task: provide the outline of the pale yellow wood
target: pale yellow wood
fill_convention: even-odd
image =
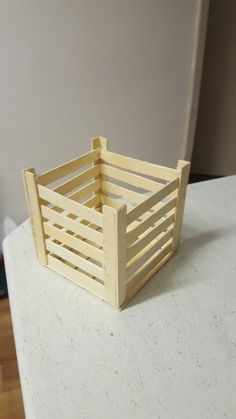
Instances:
[[[107,138],[99,136],[91,139],[91,146],[92,150],[94,150],[98,148],[100,149],[107,150],[108,148],[108,142]]]
[[[179,246],[182,224],[184,209],[185,199],[187,186],[189,177],[190,167],[190,163],[186,161],[179,160],[178,163],[177,169],[179,176],[179,184],[176,210],[175,223],[173,241],[173,252],[175,252]]]
[[[171,215],[166,218],[159,224],[152,228],[151,231],[146,234],[136,241],[130,246],[128,247],[127,252],[127,258],[128,262],[131,259],[151,242],[161,233],[168,227],[172,225],[174,221],[174,215]]]
[[[155,193],[139,205],[132,210],[128,215],[127,219],[127,223],[129,224],[135,220],[137,218],[147,211],[160,201],[166,197],[178,187],[178,185],[179,179],[176,179],[166,185],[159,191]]]
[[[99,192],[101,183],[100,180],[96,180],[86,185],[83,187],[82,187],[77,191],[73,193],[68,195],[68,199],[69,198],[77,202],[81,200],[87,196],[92,194],[93,193],[97,194]]]
[[[88,257],[93,259],[99,262],[103,263],[104,258],[103,255],[103,251],[74,236],[69,234],[65,231],[63,231],[51,225],[46,222],[43,223],[45,233],[52,238],[55,239],[71,248],[83,254]],[[47,243],[47,239],[46,242]],[[47,248],[47,244],[46,245]]]
[[[126,216],[127,211],[125,205],[122,205],[118,210],[104,205],[103,209],[104,225],[103,229],[104,239],[104,268],[106,292],[106,298],[109,303],[118,308],[124,303],[126,296],[126,284],[127,280],[126,261],[126,225],[127,227]]]
[[[115,167],[110,166],[106,164],[101,164],[100,167],[101,174],[105,176],[108,176],[121,181],[132,186],[143,189],[147,191],[157,192],[159,190],[163,187],[163,184],[145,178],[136,174],[133,174]]]
[[[30,187],[36,191],[36,206],[32,200],[33,194],[26,188],[34,231],[36,225],[36,248],[41,253],[39,259],[45,255],[48,266],[118,308],[122,308],[146,282],[171,256],[178,246],[183,215],[183,209],[190,163],[179,161],[177,169],[171,169],[108,152],[106,138],[97,137],[91,140],[91,151],[86,154],[45,173],[36,179],[34,169],[26,171],[30,176]],[[51,190],[44,185],[52,183],[88,165],[90,167],[68,179]],[[124,205],[112,195],[126,199],[130,204]],[[28,176],[24,173],[25,184]],[[138,193],[142,189],[148,193]],[[37,240],[41,236],[41,242]]]
[[[54,191],[63,195],[64,195],[71,191],[80,186],[84,183],[99,175],[100,169],[99,171],[99,166],[93,166],[70,179],[53,189]]]
[[[28,208],[30,218],[32,227],[34,241],[37,255],[39,262],[43,265],[47,265],[47,258],[45,246],[43,226],[42,223],[42,218],[41,214],[40,207],[38,192],[36,180],[35,169],[31,168],[29,169],[23,170],[22,174],[23,174],[24,183],[26,196],[27,200]]]
[[[104,273],[103,269],[98,266],[97,265],[67,249],[66,248],[55,243],[47,239],[46,240],[46,247],[49,251],[63,259],[71,263],[80,269],[102,280],[104,280]]]
[[[109,197],[103,194],[101,196],[101,201],[102,205],[106,205],[116,209],[120,208],[121,204],[121,202],[120,201]]]
[[[157,252],[159,251],[162,246],[172,239],[173,233],[173,228],[164,233],[161,233],[154,242],[154,244],[151,243],[151,244],[144,249],[143,250],[139,257],[134,258],[134,263],[131,259],[127,268],[127,273],[128,279],[150,258]]]
[[[101,149],[106,150],[108,149],[108,140],[105,138],[100,136],[91,139],[91,149],[94,150],[98,149],[99,151],[99,159],[100,157],[100,151]],[[94,179],[94,180],[99,179],[101,180],[100,174],[101,176],[100,169],[100,164],[101,160],[100,159],[93,163],[93,164],[98,167],[99,171],[99,173]],[[99,193],[100,197],[100,209],[102,204],[101,202],[101,187],[100,189]],[[100,188],[101,186],[101,184],[100,182]]]
[[[86,275],[79,271],[71,268],[64,263],[49,254],[48,256],[49,266],[52,269],[61,275],[71,280],[81,287],[91,292],[96,295],[101,299],[105,299],[105,287],[100,283],[94,279],[92,279]]]
[[[149,214],[145,220],[137,224],[133,229],[128,232],[127,233],[127,244],[129,245],[132,243],[143,233],[150,227],[160,220],[162,221],[161,219],[162,217],[170,215],[170,210],[172,214],[173,212],[174,207],[175,208],[177,200],[175,198],[162,205],[153,213],[147,213]]]
[[[122,306],[126,306],[128,303],[146,283],[150,278],[152,278],[171,257],[173,255],[171,249],[171,244],[167,244],[160,253],[157,254],[148,265],[146,265],[135,274],[129,281],[127,285],[127,294],[125,304]]]
[[[140,194],[136,192],[132,191],[120,186],[107,181],[102,177],[101,184],[102,194],[103,192],[107,193],[111,193],[115,195],[126,197],[128,199],[133,202],[140,203],[144,202],[146,198],[144,194]]]
[[[103,191],[103,194],[101,196],[101,201],[102,205],[106,205],[111,206],[111,207],[116,209],[120,208],[121,205],[123,205],[122,198],[118,199],[116,199],[109,197],[106,195],[107,193]],[[134,207],[126,203],[127,210],[130,209],[130,210]]]
[[[79,157],[59,166],[49,171],[45,172],[39,176],[38,180],[39,184],[44,186],[54,182],[59,179],[89,164],[94,162],[99,159],[99,150],[93,150]]]
[[[102,215],[98,212],[86,206],[72,200],[55,192],[50,190],[43,186],[38,185],[39,195],[44,200],[72,213],[93,223],[99,226],[99,227],[103,227],[103,219]]]
[[[76,221],[70,218],[69,217],[59,213],[50,208],[43,206],[41,206],[41,208],[42,216],[46,219],[67,229],[85,238],[95,243],[100,246],[103,246],[103,234],[85,225],[78,221]]]
[[[171,181],[177,178],[178,174],[176,169],[169,168],[162,166],[157,165],[129,157],[103,150],[101,150],[100,157],[105,163],[109,163],[122,168],[128,170],[141,174],[161,179],[168,181]]]
[[[156,267],[161,261],[164,258],[171,252],[171,243],[168,243],[162,247],[158,253],[157,253],[145,263],[141,266],[139,270],[137,270],[135,274],[128,280],[127,287],[128,294],[130,290],[137,285],[140,281],[141,280],[146,277],[146,275]]]

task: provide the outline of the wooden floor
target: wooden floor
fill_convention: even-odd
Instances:
[[[0,419],[25,419],[19,378],[13,334],[9,303],[9,299],[0,300]]]

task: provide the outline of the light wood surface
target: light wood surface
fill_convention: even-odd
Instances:
[[[17,362],[15,348],[12,326],[9,303],[9,299],[0,300],[0,419],[25,419],[20,383]]]
[[[189,162],[179,161],[177,169],[160,166],[107,151],[108,143],[106,138],[96,137],[91,140],[91,151],[69,162],[36,177],[34,169],[24,171],[26,190],[38,257],[41,264],[46,264],[54,270],[95,294],[117,308],[123,307],[152,274],[164,264],[177,248],[179,244],[189,166]],[[45,186],[56,181],[57,185]],[[140,272],[145,276],[142,278]]]

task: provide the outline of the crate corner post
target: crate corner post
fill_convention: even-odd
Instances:
[[[126,205],[122,205],[117,209],[104,205],[103,208],[103,217],[104,253],[104,268],[105,276],[106,298],[108,303],[119,309],[124,305],[126,298],[127,274],[126,263],[127,259],[126,255],[127,249],[126,240],[127,218],[127,209]]]
[[[29,216],[31,222],[34,242],[35,244],[36,252],[40,265],[47,265],[48,263],[46,250],[45,245],[45,240],[43,227],[42,220],[42,216],[40,208],[40,204],[37,185],[37,179],[36,172],[34,168],[29,168],[22,171],[23,178],[26,197]]]
[[[92,150],[94,150],[98,148],[105,150],[108,150],[108,142],[107,138],[99,136],[100,137],[95,137],[91,139],[91,146]]]
[[[177,171],[179,179],[179,184],[178,188],[177,201],[175,216],[174,226],[173,239],[173,243],[172,252],[175,253],[178,249],[180,242],[181,231],[183,219],[184,210],[186,193],[188,182],[190,170],[190,162],[182,160],[178,160]]]

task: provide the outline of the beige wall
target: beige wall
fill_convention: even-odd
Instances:
[[[193,156],[192,171],[196,173],[215,175],[227,175],[236,174],[236,0],[213,0],[210,5],[209,20],[206,42],[205,57],[203,68],[203,75],[199,107],[199,112],[196,133],[196,137]]]
[[[174,166],[178,158],[184,157],[186,148],[186,134],[189,123],[200,7],[201,0],[31,0],[0,0],[0,48],[1,54],[0,77],[0,136],[1,146],[0,169],[0,223],[6,213],[20,223],[26,216],[26,210],[20,169],[31,166],[41,171],[48,169],[88,150],[90,137],[101,135],[109,137],[112,150],[140,158]]]

